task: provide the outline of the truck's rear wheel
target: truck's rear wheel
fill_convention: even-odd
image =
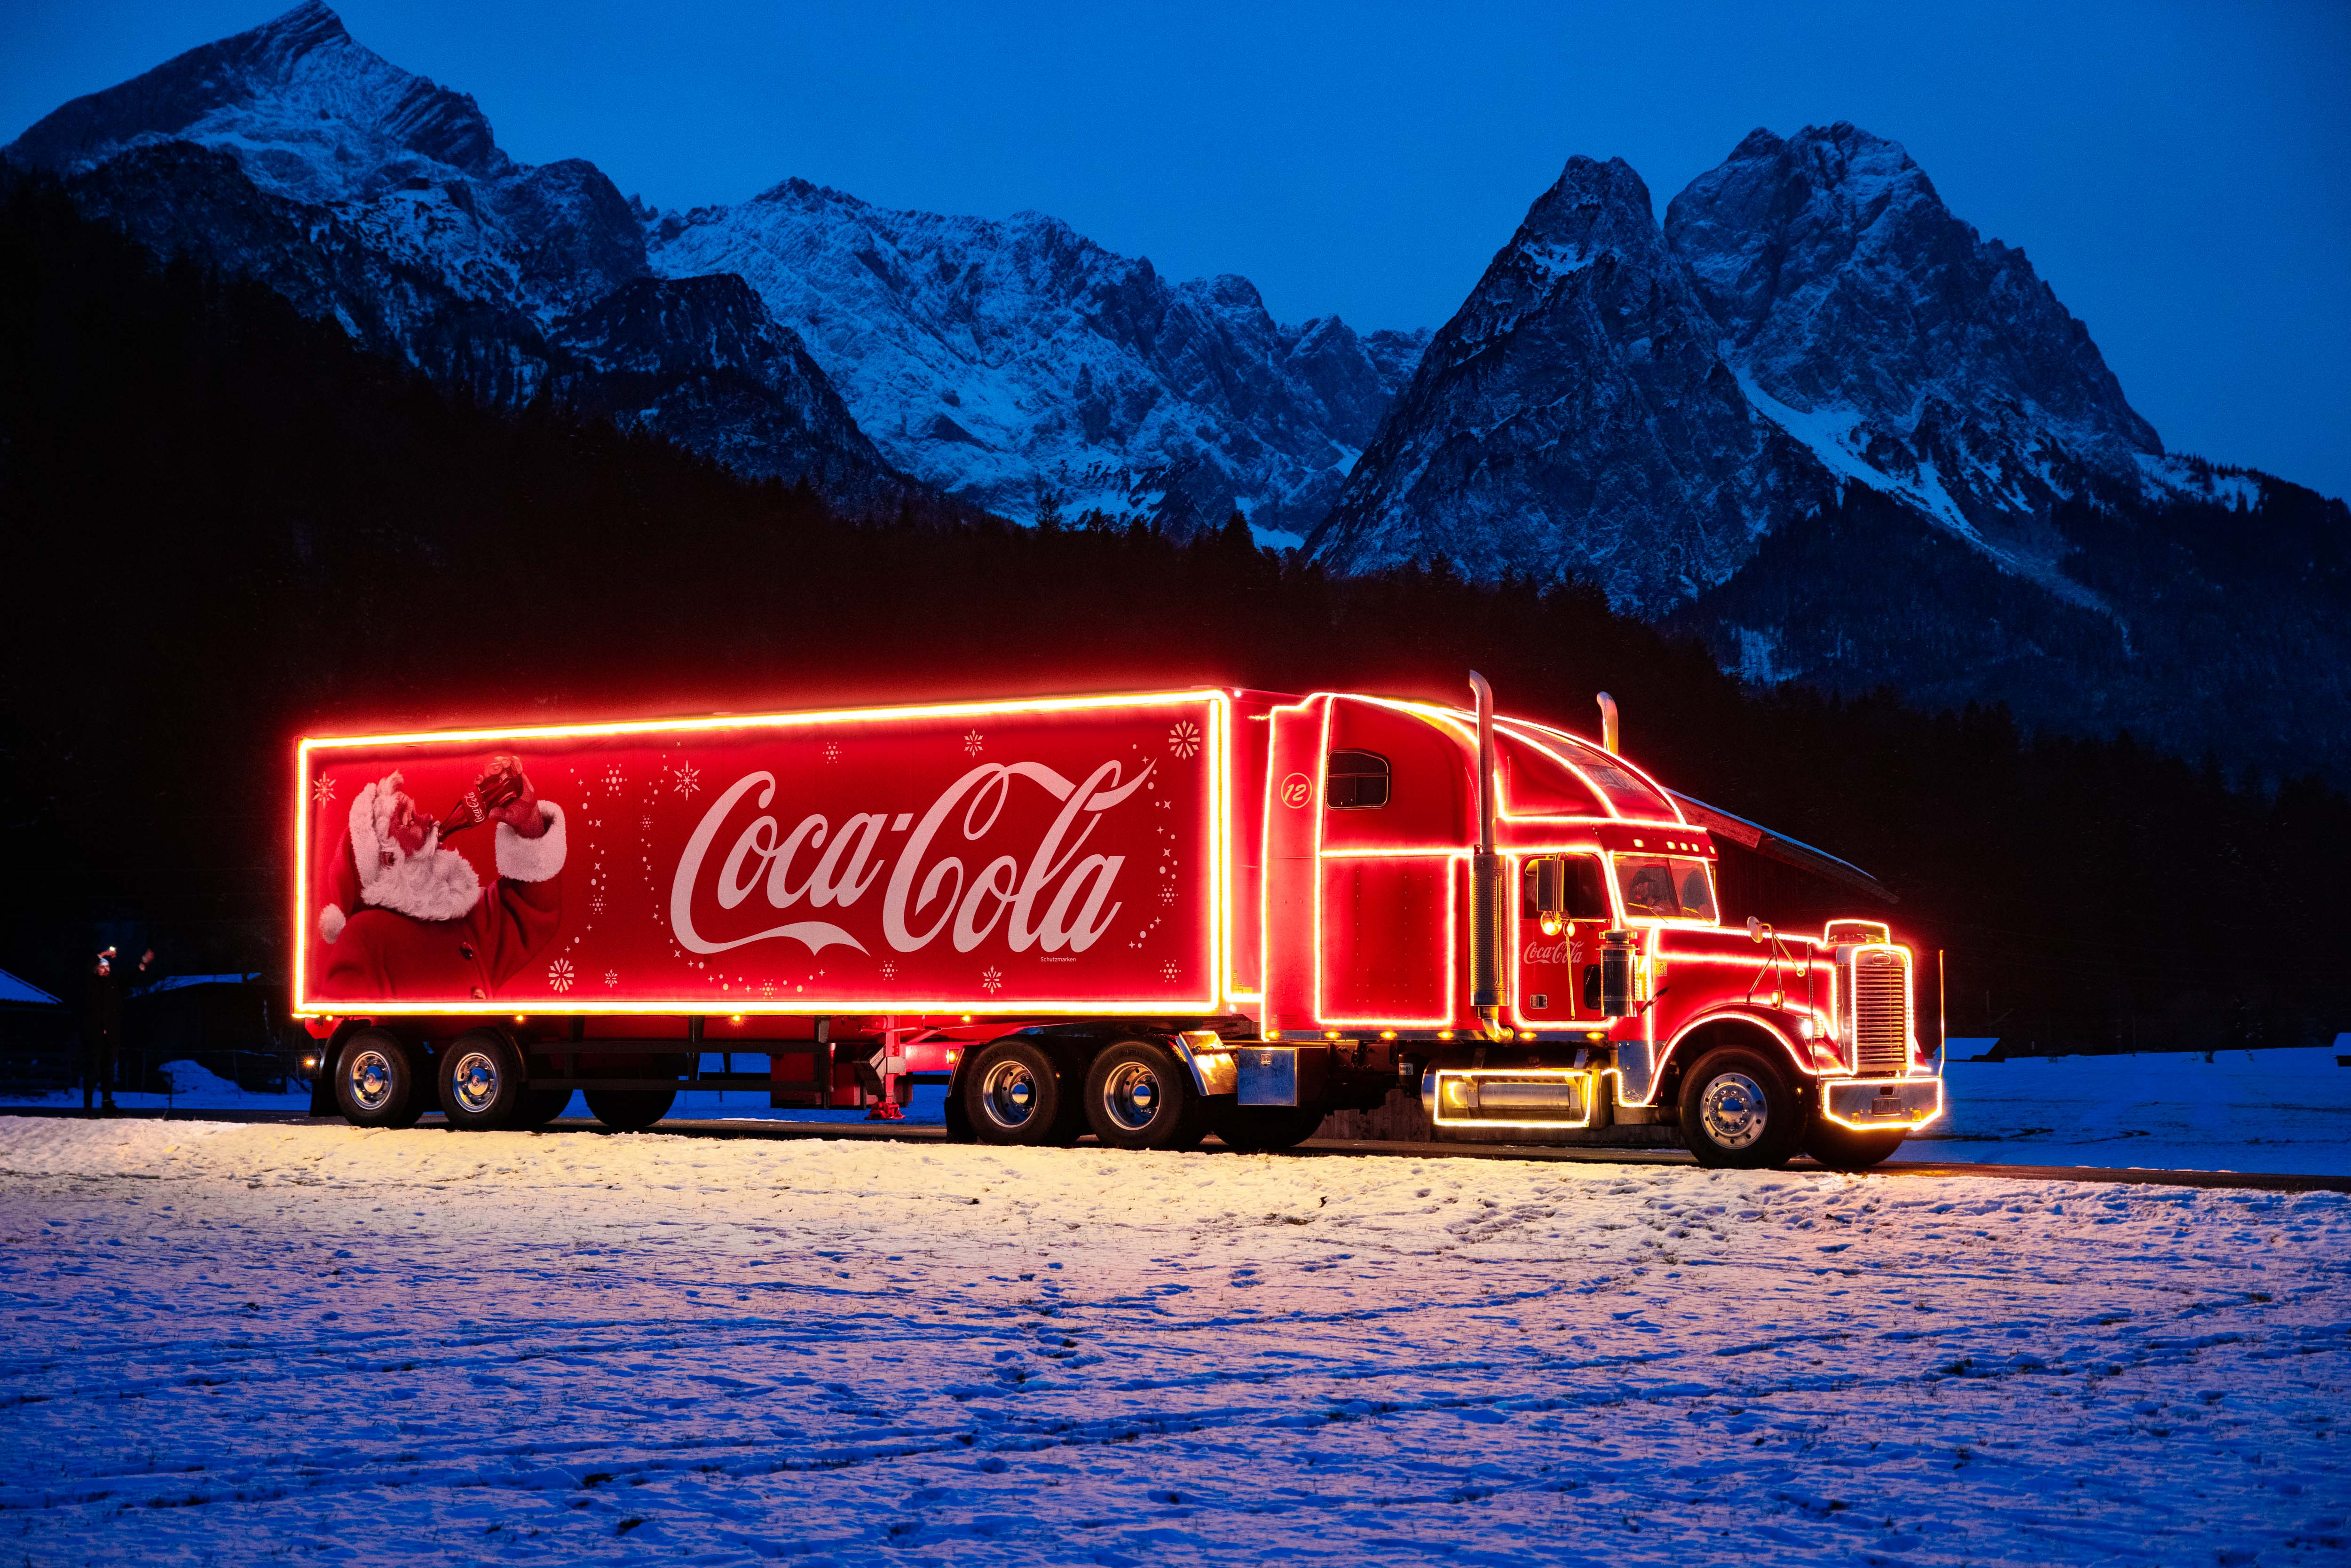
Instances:
[[[581,1092],[591,1114],[606,1126],[617,1131],[638,1131],[651,1127],[663,1119],[674,1106],[676,1095],[674,1090],[586,1090]]]
[[[1238,1152],[1272,1152],[1292,1148],[1313,1135],[1326,1117],[1322,1107],[1249,1106],[1222,1105],[1210,1115],[1211,1126],[1223,1144]]]
[[[1707,1051],[1683,1077],[1678,1104],[1683,1140],[1702,1166],[1730,1168],[1760,1168],[1781,1165],[1795,1151],[1803,1129],[1803,1113],[1783,1074],[1761,1051],[1731,1045]]]
[[[451,1128],[477,1131],[504,1129],[520,1123],[528,1093],[521,1060],[505,1036],[489,1030],[474,1030],[459,1036],[442,1053],[439,1077],[442,1105]]]
[[[1031,1040],[1006,1039],[987,1044],[965,1069],[961,1095],[963,1113],[974,1134],[982,1142],[1003,1145],[1033,1145],[1066,1143],[1072,1137],[1069,1087],[1052,1056]]]
[[[1107,1145],[1133,1149],[1176,1149],[1195,1147],[1207,1132],[1207,1108],[1185,1069],[1169,1051],[1144,1040],[1115,1043],[1096,1056],[1088,1071],[1083,1102],[1086,1118],[1099,1139]]]
[[[527,1091],[516,1125],[526,1129],[544,1127],[560,1115],[569,1106],[573,1092],[569,1087],[560,1088],[533,1088]]]
[[[1865,1171],[1880,1164],[1895,1154],[1907,1136],[1907,1129],[1864,1131],[1844,1127],[1816,1114],[1805,1135],[1804,1151],[1827,1169],[1847,1172]]]
[[[336,1108],[352,1125],[394,1128],[414,1126],[427,1103],[410,1048],[390,1030],[371,1027],[354,1033],[339,1048],[330,1074]]]

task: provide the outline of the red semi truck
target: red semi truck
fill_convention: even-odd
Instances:
[[[685,1088],[766,1089],[775,1104],[896,1109],[914,1082],[945,1082],[950,1132],[986,1142],[1186,1148],[1210,1134],[1245,1150],[1295,1145],[1336,1111],[1417,1092],[1435,1137],[1503,1142],[1594,1142],[1630,1124],[1671,1128],[1708,1165],[1769,1166],[1802,1152],[1846,1169],[1875,1164],[1944,1108],[1938,1058],[1918,1040],[1913,954],[1878,921],[1831,920],[1816,936],[1719,921],[1714,829],[1744,827],[1670,792],[1616,751],[1611,705],[1603,743],[1496,712],[1484,680],[1469,710],[1355,694],[1212,689],[785,714],[304,738],[296,748],[292,995],[317,1041],[315,1104],[365,1125],[404,1125],[438,1108],[456,1128],[529,1127],[553,1119],[578,1092],[608,1125],[650,1126]]]

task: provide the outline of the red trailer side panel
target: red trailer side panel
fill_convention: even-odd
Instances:
[[[1231,699],[1218,691],[653,722],[305,739],[300,746],[292,915],[298,1009],[326,1012],[929,1013],[1218,1013],[1226,1002]]]

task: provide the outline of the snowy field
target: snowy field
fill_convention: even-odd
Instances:
[[[0,1434],[17,1458],[0,1485],[0,1563],[569,1562],[1749,1563],[2339,1563],[2351,1554],[2351,1479],[2339,1430],[2351,1417],[2351,1198],[2335,1195],[1460,1160],[988,1150],[966,1146],[361,1131],[337,1126],[0,1118],[0,1306],[9,1325]]]
[[[2196,1052],[1982,1061],[1953,1061],[1945,1068],[1950,1113],[1945,1122],[1907,1141],[1897,1157],[1910,1160],[2351,1175],[2351,1069],[2337,1065],[2336,1055],[2351,1053],[2351,1036],[2332,1048],[2217,1051],[2210,1063]]]
[[[1954,1060],[1946,1067],[1951,1112],[1945,1121],[1906,1144],[1897,1158],[1913,1161],[2217,1170],[2314,1175],[2351,1175],[2351,1070],[2337,1065],[2337,1054],[2351,1054],[2351,1035],[2328,1049],[2220,1051],[2210,1063],[2199,1053],[2020,1060],[2001,1062]],[[167,1063],[174,1095],[123,1094],[117,1102],[132,1109],[272,1110],[306,1114],[309,1103],[308,1087],[286,1095],[254,1094],[188,1061]],[[864,1122],[864,1111],[770,1110],[763,1092],[702,1092],[682,1093],[672,1115],[680,1119]],[[945,1089],[922,1085],[905,1113],[911,1126],[942,1123]],[[0,1104],[78,1107],[78,1092]],[[566,1114],[585,1119],[585,1105],[575,1097]],[[1952,1042],[1975,1051],[1993,1041]],[[715,1071],[722,1063],[714,1053],[705,1064]]]

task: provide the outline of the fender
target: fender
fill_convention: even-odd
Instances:
[[[1660,1052],[1655,1071],[1660,1083],[1679,1045],[1694,1032],[1715,1024],[1734,1024],[1760,1030],[1777,1041],[1799,1079],[1813,1079],[1819,1076],[1809,1061],[1809,1051],[1800,1051],[1797,1041],[1761,1010],[1737,1003],[1716,1007],[1685,1022]]]

